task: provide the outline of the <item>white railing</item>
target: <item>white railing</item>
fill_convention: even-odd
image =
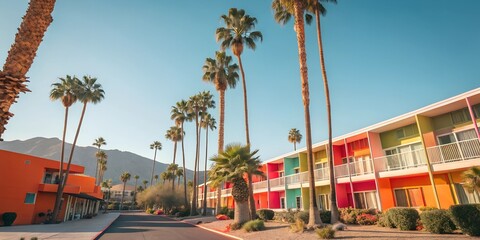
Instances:
[[[216,196],[216,192],[208,192],[207,194],[207,198],[211,198]]]
[[[309,175],[308,171],[306,172],[304,172],[300,173],[300,182],[303,183],[308,183],[309,181]]]
[[[203,193],[200,194],[199,193],[197,199],[199,200],[203,200]]]
[[[327,180],[329,179],[329,169],[327,168],[318,168],[320,169],[315,169],[314,174],[315,175],[315,179],[316,181]]]
[[[231,195],[231,193],[232,189],[230,188],[226,189],[223,189],[221,192],[221,194],[222,196]]]
[[[280,177],[278,178],[271,179],[269,180],[270,182],[270,188],[278,187],[281,186],[285,186],[285,177]]]
[[[334,167],[335,175],[336,178],[349,176],[348,164],[341,164],[343,165],[339,165]]]
[[[356,161],[350,163],[350,172],[351,176],[356,176],[368,174],[373,173],[373,162],[370,158],[370,160],[366,160]]]
[[[286,179],[286,183],[289,184],[293,184],[300,183],[300,174],[296,173],[298,174],[289,175],[285,177]]]
[[[445,163],[450,162],[467,160],[476,158],[480,158],[480,139],[469,139],[471,140],[466,140],[448,144],[440,145],[432,147],[427,148],[427,152],[429,157],[430,162],[433,164]]]
[[[375,165],[379,171],[389,171],[398,170],[417,167],[426,165],[426,157],[425,152],[422,148],[418,150],[402,153],[375,158]]]
[[[268,186],[268,181],[264,180],[266,181],[256,182],[252,184],[253,186],[253,190],[266,189]]]

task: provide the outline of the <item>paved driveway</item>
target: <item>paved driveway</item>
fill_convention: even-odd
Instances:
[[[153,215],[149,215],[142,213],[121,213],[123,214],[101,235],[97,239],[105,240],[114,239],[116,240],[121,239],[129,239],[133,240],[138,239],[145,239],[150,240],[159,239],[166,240],[170,239],[175,240],[179,240],[186,239],[190,240],[194,239],[217,240],[229,240],[234,239],[212,232],[208,231],[190,224],[177,221],[165,217]]]

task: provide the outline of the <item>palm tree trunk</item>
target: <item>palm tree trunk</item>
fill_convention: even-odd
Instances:
[[[241,224],[242,224],[248,221],[250,216],[249,212],[248,201],[248,188],[247,184],[243,178],[238,178],[240,179],[232,179],[233,186],[232,189],[232,198],[233,196],[235,202],[235,206],[234,223]]]
[[[183,177],[184,183],[183,181],[184,187],[184,203],[185,209],[188,205],[187,190],[187,181],[186,176],[187,174],[185,166],[185,159],[184,142],[184,137],[183,128],[184,124],[182,121],[181,127],[182,141],[181,139],[182,149],[183,167],[184,173]]]
[[[294,5],[295,29],[297,37],[297,41],[299,54],[299,60],[301,77],[302,93],[304,109],[306,132],[307,157],[309,177],[309,218],[308,227],[312,228],[321,224],[321,220],[315,199],[316,194],[315,191],[315,182],[314,177],[312,143],[309,104],[309,91],[308,74],[305,44],[304,13],[304,8],[302,0],[295,0]]]
[[[331,113],[331,109],[329,89],[327,76],[325,64],[324,59],[323,47],[321,33],[320,14],[317,8],[315,12],[316,17],[317,35],[318,46],[320,59],[320,65],[322,72],[322,76],[324,85],[324,89],[326,101],[327,118],[328,126],[328,146],[332,146],[332,130]],[[337,204],[336,199],[336,187],[334,178],[333,174],[330,175],[330,198],[331,218],[331,222],[334,223],[338,221],[339,217],[339,213]],[[333,158],[333,153],[332,148],[329,147],[328,152],[329,165],[329,169],[330,173],[333,173],[334,169]]]
[[[219,155],[222,151],[223,153],[224,145],[224,128],[225,108],[225,90],[219,90],[220,106],[220,110],[219,108],[220,113],[219,126],[218,149],[218,153]],[[221,210],[221,189],[222,183],[220,183],[217,188],[217,195],[216,214],[218,214]]]
[[[177,141],[174,141],[174,154],[173,159],[173,163],[174,165],[176,161],[176,157],[177,145]]]
[[[60,162],[59,177],[59,181],[61,181],[57,184],[59,184],[59,186],[63,179],[63,172],[64,158],[65,146],[65,142],[67,127],[69,107],[65,107],[64,127],[63,129],[62,142],[61,153]]]
[[[240,54],[236,56],[237,57],[239,64],[240,71],[242,76],[243,94],[244,100],[244,110],[245,124],[246,138],[246,142],[247,146],[250,146],[249,130],[248,113],[247,96],[246,83],[244,71],[242,62]]]
[[[134,194],[133,199],[132,206],[136,203],[136,199],[137,189],[137,183],[138,179],[135,179],[135,181]]]
[[[97,182],[98,184],[98,179],[100,178],[96,178],[100,176],[97,176],[99,172],[99,160],[97,157],[96,163],[95,178],[96,183],[94,184],[98,185]]]
[[[205,150],[205,154],[204,173],[204,184],[203,203],[203,207],[204,211],[203,212],[203,216],[206,216],[207,201],[206,197],[207,199],[207,168],[208,150],[208,124],[207,122],[206,133],[206,137]]]
[[[150,186],[152,186],[154,176],[155,166],[156,157],[157,149],[158,148],[154,147],[155,149],[154,154],[153,165],[151,177]]]
[[[75,148],[78,138],[79,134],[82,124],[86,109],[87,103],[85,102],[82,110],[79,122],[72,146],[71,152],[70,153],[66,171],[64,174],[64,179],[60,183],[58,187],[54,209],[53,214],[52,221],[55,222],[60,210],[61,196],[62,198],[64,188],[67,182],[71,165],[71,161],[72,161]]]
[[[0,142],[8,121],[13,115],[9,112],[10,108],[20,93],[29,91],[26,86],[27,79],[25,75],[29,70],[32,64],[39,46],[47,29],[53,20],[51,15],[54,9],[56,0],[31,0],[25,15],[16,35],[15,40],[9,52],[2,71],[0,71]]]
[[[256,219],[256,207],[253,190],[253,182],[252,175],[251,173],[247,173],[248,181],[249,200],[248,203],[249,201],[250,219],[252,220]]]
[[[119,209],[120,211],[123,210],[124,196],[126,184],[126,182],[124,182],[122,193],[121,201],[120,205],[120,209]]]
[[[294,142],[294,151],[296,151],[296,142]]]
[[[198,115],[199,115],[198,111],[195,111],[195,118],[196,138],[196,150],[194,167],[193,186],[193,193],[191,205],[191,211],[190,215],[192,216],[197,215],[197,188],[197,171],[199,156],[199,137],[200,131],[198,119]]]

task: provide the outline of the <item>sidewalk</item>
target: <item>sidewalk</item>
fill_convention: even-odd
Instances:
[[[84,219],[57,224],[22,225],[6,227],[0,227],[0,240],[19,240],[22,236],[26,240],[30,240],[31,237],[36,237],[39,239],[53,239],[57,240],[64,239],[87,240],[93,239],[110,225],[115,220],[119,217],[120,213],[115,212],[105,214],[101,214],[91,219]]]

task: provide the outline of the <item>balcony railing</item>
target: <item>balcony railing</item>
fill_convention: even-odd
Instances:
[[[221,194],[222,196],[231,195],[232,188],[227,188],[229,189],[223,189],[221,192]]]
[[[270,182],[270,188],[272,188],[282,186],[282,188],[285,184],[285,177],[281,177],[277,178],[269,180]]]
[[[329,169],[327,168],[318,168],[320,169],[315,169],[314,173],[315,175],[315,181],[328,180],[329,178]]]
[[[350,172],[351,176],[356,176],[368,174],[373,173],[373,162],[370,158],[370,160],[366,160],[356,161],[350,163]]]
[[[207,194],[207,198],[211,198],[216,196],[216,192],[208,192]]]
[[[391,155],[375,158],[375,165],[378,169],[378,171],[389,171],[413,168],[426,165],[426,158],[425,151],[422,149],[413,151],[407,152]]]
[[[476,158],[480,158],[480,139],[469,139],[471,140],[466,140],[448,144],[440,145],[428,148],[427,147],[427,151],[429,159],[432,164],[436,164],[452,162],[457,161],[462,161]]]
[[[289,175],[285,177],[287,185],[288,184],[293,184],[300,183],[300,175],[298,172],[297,174]]]
[[[348,163],[340,165],[334,167],[335,175],[336,178],[342,177],[346,177],[349,176]]]
[[[264,180],[266,181],[256,182],[252,184],[253,186],[253,190],[256,191],[254,190],[266,189],[268,186],[268,181]]]

